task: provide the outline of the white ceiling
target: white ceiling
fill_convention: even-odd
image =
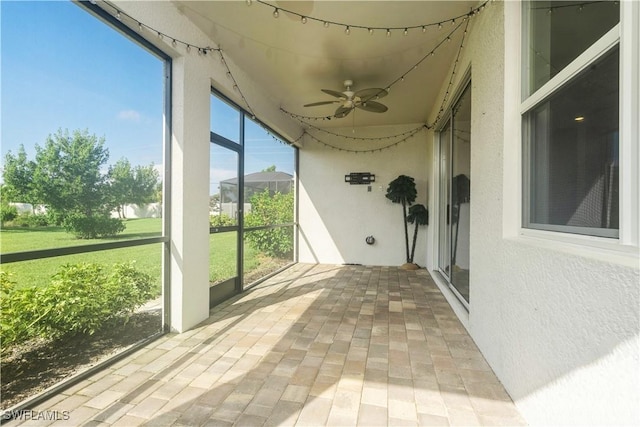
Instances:
[[[354,90],[372,87],[386,88],[391,85],[389,95],[379,101],[389,108],[386,113],[375,113],[358,110],[345,118],[319,122],[321,126],[359,126],[425,123],[433,109],[440,107],[439,90],[448,83],[450,68],[460,47],[464,26],[452,34],[450,41],[446,41],[448,35],[463,21],[459,17],[454,24],[449,19],[469,14],[471,8],[481,5],[476,1],[269,1],[264,3],[254,0],[250,6],[246,0],[226,1],[176,1],[175,4],[194,24],[211,37],[229,58],[272,98],[275,104],[292,113],[307,116],[331,116],[338,105],[303,107],[307,103],[334,100],[331,96],[321,92],[321,88],[342,91],[344,79],[354,80]],[[278,19],[273,17],[274,8],[280,8]],[[351,25],[350,35],[345,35],[345,25]],[[393,30],[388,38],[385,28],[402,28]],[[418,26],[404,35],[403,28]],[[300,15],[308,17],[306,25],[302,23]],[[378,28],[372,34],[367,31],[371,27]],[[334,22],[326,28],[324,21]],[[292,11],[299,15],[287,13],[284,9]],[[237,81],[242,90],[243,81]],[[437,23],[444,21],[439,30]],[[404,75],[405,79],[393,84]],[[434,56],[428,54],[436,48]]]

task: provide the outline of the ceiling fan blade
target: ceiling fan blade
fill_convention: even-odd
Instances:
[[[353,109],[353,107],[349,107],[341,106],[335,112],[334,116],[337,118],[342,118],[347,116]]]
[[[365,102],[359,103],[356,106],[361,109],[371,112],[382,113],[387,111],[388,107],[380,103],[373,101],[369,101]]]
[[[367,89],[363,89],[356,92],[354,96],[361,98],[363,102],[372,99],[377,99],[385,97],[389,93],[385,89],[379,88],[369,88]]]
[[[309,107],[323,105],[325,105],[337,103],[341,102],[337,100],[335,101],[323,101],[307,104],[304,105],[304,107]]]
[[[338,98],[342,98],[346,99],[346,96],[341,92],[336,91],[328,89],[321,89],[321,91],[330,95]]]

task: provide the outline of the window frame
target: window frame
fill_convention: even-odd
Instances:
[[[521,201],[520,234],[538,237],[548,237],[581,242],[585,241],[603,243],[627,244],[638,245],[638,232],[637,225],[631,225],[638,220],[638,177],[632,165],[638,166],[637,155],[637,123],[634,130],[628,127],[633,120],[630,116],[638,117],[638,91],[628,90],[634,86],[633,74],[638,75],[638,53],[628,48],[638,37],[638,31],[632,28],[640,22],[638,18],[638,7],[630,2],[621,2],[620,11],[620,21],[563,69],[538,89],[529,94],[528,44],[530,33],[527,16],[527,1],[523,1],[520,6],[520,32],[521,38],[519,59],[520,79],[519,89],[520,95],[519,105],[521,149]],[[619,102],[620,117],[619,122],[619,183],[619,229],[594,228],[535,223],[531,221],[531,181],[532,143],[528,137],[528,121],[526,115],[570,83],[591,65],[602,58],[618,46],[620,47]],[[624,66],[630,62],[633,66]],[[637,194],[632,194],[635,187]]]
[[[42,392],[26,398],[10,409],[16,413],[27,408],[32,408],[128,356],[170,332],[171,316],[170,292],[171,220],[171,170],[172,100],[172,58],[167,54],[121,22],[98,5],[87,1],[72,2],[87,13],[93,16],[111,29],[120,33],[143,49],[163,62],[163,79],[164,83],[163,104],[163,135],[162,139],[163,171],[161,175],[163,187],[162,214],[163,218],[161,236],[148,238],[142,238],[123,241],[31,250],[22,252],[0,253],[0,264],[29,261],[78,254],[83,254],[102,251],[162,243],[162,268],[161,272],[162,282],[162,312],[161,329],[156,333],[116,353],[78,373],[61,379],[56,383]]]

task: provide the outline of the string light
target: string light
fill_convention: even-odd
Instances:
[[[390,149],[399,145],[399,144],[408,140],[414,136],[424,128],[424,126],[421,126],[414,131],[413,131],[408,135],[399,140],[384,146],[370,149],[359,150],[339,147],[335,145],[325,142],[308,132],[304,132],[303,135],[306,134],[313,140],[318,143],[323,145],[328,148],[334,149],[340,151],[352,153],[356,154],[363,153],[367,153],[382,152],[383,150]]]
[[[303,16],[301,18],[301,22],[302,24],[306,24],[307,22],[307,17]]]
[[[409,29],[405,28],[403,33],[405,37],[406,36],[408,35],[408,30]]]
[[[251,6],[252,4],[252,0],[246,0],[246,2],[247,6]]]
[[[452,26],[455,26],[459,19],[463,21],[484,9],[487,3],[492,0],[487,0],[479,6],[470,10],[470,12],[449,18],[438,22],[424,23],[417,25],[402,27],[375,27],[358,25],[344,22],[332,21],[303,15],[293,10],[286,9],[281,7],[277,7],[264,0],[254,0],[259,4],[272,8],[273,8],[273,16],[277,18],[280,11],[283,11],[290,15],[299,17],[302,21],[303,18],[321,23],[327,28],[330,24],[334,24],[340,27],[352,29],[362,29],[371,33],[372,30],[385,30],[394,31],[392,30],[408,31],[412,29],[421,29],[424,33],[429,26],[436,26],[440,29],[442,29],[443,24],[450,22]]]
[[[232,88],[238,93],[247,107],[252,118],[256,117],[242,92],[226,62],[223,54],[221,48],[199,47],[172,37],[168,36],[171,40],[171,45],[175,47],[179,44],[185,46],[187,53],[190,53],[192,46],[198,49],[199,55],[206,56],[209,51],[216,51],[219,53],[221,62],[227,70],[227,76],[229,76],[233,83]],[[441,108],[435,120],[431,125],[427,124],[420,126],[430,130],[438,123],[444,110],[444,105],[449,96],[450,90],[453,82],[460,53],[463,47],[464,38],[467,33],[468,21],[466,24],[458,54]],[[164,40],[165,34],[160,31],[154,29],[123,12],[116,7],[108,3],[103,3],[115,11],[115,15],[121,19],[125,16],[133,21],[133,25],[137,25],[140,32],[146,27],[157,34],[158,39]],[[451,41],[451,35],[460,28],[460,24],[443,40],[429,53],[419,61],[413,65],[410,71],[418,68],[418,66],[426,57],[435,55],[435,51],[440,47],[445,40]],[[345,151],[364,152],[383,151],[381,150],[395,146],[414,134],[400,141],[396,142],[386,147],[378,148],[371,150],[359,150],[357,151],[337,148],[319,141],[327,146]],[[367,29],[371,35],[377,27],[366,27],[347,25],[337,23],[345,26],[345,32],[348,36],[351,31],[351,27]],[[489,0],[467,14],[463,17],[471,17],[480,12]],[[315,120],[333,120],[332,116],[311,117],[297,116],[297,118],[301,118]],[[385,88],[388,93],[394,84],[400,81],[404,81],[404,77],[409,73],[405,73]],[[427,27],[436,24],[423,24],[425,25],[410,27],[404,27],[405,32],[412,28],[421,28],[423,32],[426,32]],[[303,23],[310,19],[320,21],[312,17],[306,17],[299,14],[282,9],[287,12],[299,16]],[[273,14],[275,18],[279,17],[279,12],[280,8],[274,7]],[[456,17],[452,19],[438,22],[438,28],[442,28],[442,22],[455,21]],[[389,37],[392,29],[401,29],[400,28],[391,27],[385,28]],[[321,21],[325,27],[329,27],[331,23],[336,23],[329,21]],[[305,133],[313,137],[310,133],[304,132],[299,138],[300,140]],[[262,4],[268,4],[261,0],[255,0]],[[247,0],[247,4],[251,5],[251,0]],[[463,19],[463,23],[468,20]],[[383,137],[383,139],[392,137]]]

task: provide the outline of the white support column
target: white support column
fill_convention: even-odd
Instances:
[[[173,132],[171,140],[172,148],[171,264],[171,294],[170,299],[171,329],[178,332],[184,332],[207,318],[209,314],[209,287],[208,280],[209,258],[209,221],[208,217],[209,179],[209,135],[210,83],[202,58],[194,55],[173,59],[172,110]]]

